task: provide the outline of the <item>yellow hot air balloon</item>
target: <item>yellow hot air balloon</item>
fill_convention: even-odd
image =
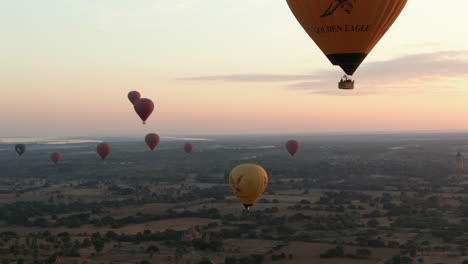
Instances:
[[[352,75],[397,18],[407,3],[407,0],[287,0],[288,5],[299,22],[305,30],[327,57],[333,65],[339,65],[344,71],[348,75]],[[339,83],[339,89],[354,89],[354,83],[346,74]]]
[[[253,164],[243,164],[234,168],[231,172],[229,178],[229,183],[233,191],[240,200],[247,210],[249,212],[252,205],[258,200],[265,190],[268,184],[268,176],[265,170],[261,167],[257,165]]]

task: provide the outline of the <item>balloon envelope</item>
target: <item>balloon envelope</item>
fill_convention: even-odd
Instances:
[[[193,144],[189,143],[185,143],[184,145],[184,149],[186,153],[190,154],[193,150],[194,147]]]
[[[333,65],[339,65],[348,75],[352,75],[366,57],[383,36],[397,18],[407,3],[407,0],[287,0],[289,7],[299,22],[305,30],[327,57]]]
[[[145,122],[154,110],[154,104],[150,99],[144,98],[142,98],[135,101],[134,108],[136,112],[142,120],[143,122],[144,125],[145,123]]]
[[[54,152],[50,154],[50,158],[54,164],[57,164],[62,158],[62,154],[58,152]]]
[[[109,155],[112,149],[111,145],[107,143],[103,142],[103,143],[98,144],[96,150],[97,152],[104,161]]]
[[[141,96],[139,92],[137,91],[132,91],[128,93],[128,98],[130,102],[134,105],[137,100],[141,98]]]
[[[300,145],[298,141],[294,140],[289,140],[285,145],[288,152],[293,156],[298,152]]]
[[[15,146],[15,150],[19,156],[20,156],[25,153],[26,149],[27,148],[25,144],[16,144]]]
[[[243,164],[234,168],[231,172],[229,178],[229,183],[233,191],[248,211],[253,204],[259,199],[265,190],[268,184],[268,176],[265,170],[261,167],[257,165],[253,164]]]
[[[160,142],[160,136],[154,133],[150,133],[145,136],[145,141],[149,148],[153,151],[157,146]]]

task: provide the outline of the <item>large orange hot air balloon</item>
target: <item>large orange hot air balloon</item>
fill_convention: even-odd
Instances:
[[[289,155],[293,156],[298,152],[300,145],[298,141],[294,140],[290,140],[285,144],[287,151],[291,154]]]
[[[108,157],[112,149],[111,145],[107,143],[103,142],[103,143],[98,144],[96,150],[100,157],[104,160]]]
[[[134,108],[137,114],[139,115],[143,122],[143,124],[146,124],[146,121],[149,116],[150,116],[154,109],[154,104],[150,99],[144,98],[142,98],[135,101]]]
[[[58,164],[62,158],[62,154],[58,152],[54,152],[50,154],[50,158],[54,164]]]
[[[407,0],[287,0],[288,5],[299,22],[305,30],[332,63],[341,67],[347,75],[352,75],[397,18],[407,3]],[[339,83],[339,89],[354,89],[354,82],[346,76]]]
[[[130,102],[134,105],[137,100],[141,98],[141,96],[139,92],[137,91],[132,91],[128,93],[128,98]]]
[[[190,154],[193,150],[194,147],[193,144],[189,143],[185,143],[184,145],[184,149],[186,153]]]
[[[154,133],[150,133],[145,136],[145,141],[149,148],[153,151],[157,146],[160,142],[160,136]]]

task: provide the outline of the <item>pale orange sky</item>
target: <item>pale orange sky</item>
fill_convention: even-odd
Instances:
[[[20,0],[0,4],[0,40],[5,48],[0,50],[0,86],[2,90],[0,109],[0,136],[70,136],[157,133],[164,134],[283,133],[438,130],[468,130],[468,89],[468,51],[466,47],[468,36],[457,30],[463,22],[468,3],[462,0],[451,0],[450,6],[441,6],[440,1],[411,0],[399,19],[357,72],[355,91],[340,91],[335,88],[342,71],[330,64],[297,23],[284,1],[258,0],[254,1],[240,0],[189,0],[99,1],[45,0],[40,3]],[[137,90],[156,103],[156,109],[144,127],[126,97],[129,90]]]

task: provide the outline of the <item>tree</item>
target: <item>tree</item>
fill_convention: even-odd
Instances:
[[[159,252],[159,248],[158,247],[154,245],[150,245],[146,250],[147,253],[149,253],[151,258],[153,257],[154,253]]]
[[[98,238],[99,239],[93,239],[92,244],[93,242],[94,249],[95,247],[96,253],[97,253],[101,252],[104,248],[104,241],[102,239]]]
[[[81,248],[87,248],[91,246],[92,244],[90,239],[89,238],[85,238],[82,243],[81,246]]]
[[[320,256],[320,258],[330,258],[343,257],[344,255],[344,250],[342,246],[336,246],[338,247],[328,249],[325,253],[321,253]]]

